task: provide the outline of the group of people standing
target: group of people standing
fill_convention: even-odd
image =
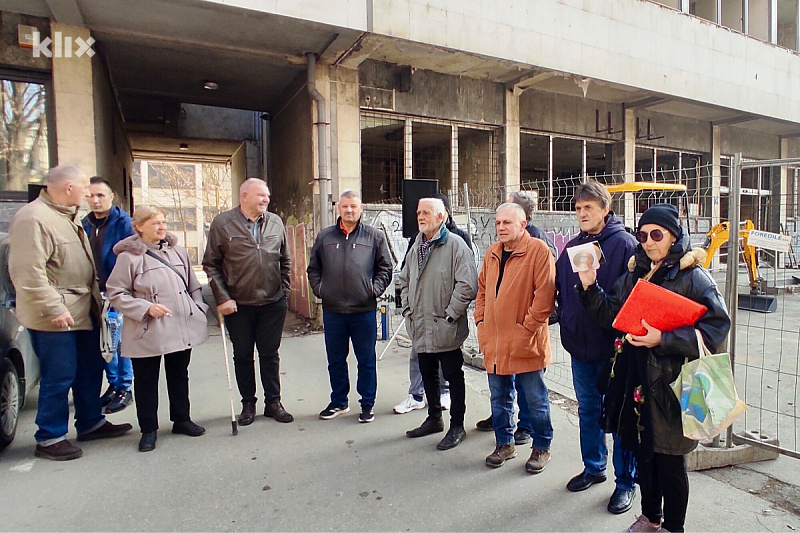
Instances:
[[[394,408],[398,414],[428,407],[425,421],[405,434],[414,439],[444,432],[443,410],[450,409],[450,425],[436,449],[451,450],[465,439],[466,392],[461,347],[469,332],[469,308],[475,302],[473,316],[488,378],[492,415],[476,425],[495,432],[495,447],[484,462],[495,469],[517,456],[516,445],[532,444],[524,469],[537,475],[549,464],[553,434],[545,372],[552,359],[549,323],[560,323],[562,344],[572,359],[573,381],[579,406],[580,445],[584,468],[566,484],[573,493],[606,481],[608,452],[605,433],[612,432],[615,487],[607,508],[616,515],[632,508],[637,482],[642,494],[642,513],[629,531],[682,531],[688,500],[688,480],[683,456],[696,444],[682,436],[677,400],[668,388],[686,359],[698,358],[695,329],[711,349],[719,348],[731,326],[721,295],[679,223],[677,209],[667,204],[654,205],[641,216],[634,238],[611,210],[611,197],[603,185],[591,180],[575,188],[575,211],[581,231],[566,247],[597,241],[606,261],[597,269],[574,273],[566,252],[559,256],[546,235],[531,223],[532,200],[517,192],[495,210],[497,241],[487,249],[479,272],[468,237],[452,222],[446,197],[422,198],[417,205],[418,234],[410,241],[399,275],[400,305],[412,342],[409,397]],[[88,178],[77,166],[53,167],[38,199],[19,210],[11,223],[9,271],[17,291],[17,316],[28,330],[41,367],[36,456],[57,460],[76,459],[83,451],[67,441],[68,393],[73,390],[78,441],[117,437],[133,429],[130,424],[111,424],[102,413],[118,411],[132,402],[129,362],[132,369],[142,452],[155,449],[158,429],[158,379],[163,358],[174,433],[197,437],[206,431],[190,418],[188,367],[192,349],[208,339],[205,304],[187,252],[166,229],[166,211],[154,206],[139,206],[130,217],[113,204],[113,190],[104,178]],[[236,380],[242,400],[240,426],[254,423],[257,402],[254,352],[258,350],[265,416],[286,424],[294,419],[281,402],[278,354],[290,287],[291,259],[281,218],[267,211],[271,194],[264,181],[250,178],[240,186],[240,206],[218,215],[212,222],[203,261],[221,319],[232,340]],[[376,304],[392,279],[393,264],[384,234],[361,221],[362,200],[355,191],[343,191],[338,202],[339,220],[316,235],[307,270],[312,292],[321,299],[331,395],[319,417],[326,421],[348,412],[350,386],[347,358],[351,341],[358,364],[359,423],[373,422],[376,393]],[[646,335],[619,338],[610,323],[638,279],[647,279],[705,305],[709,311],[694,325],[662,332],[645,323]],[[101,397],[103,362],[99,349],[102,320],[112,326],[113,354],[106,367],[110,389]],[[77,207],[88,197],[92,212],[80,223]],[[520,411],[518,426],[514,421],[515,398]],[[110,310],[102,317],[104,297]]]

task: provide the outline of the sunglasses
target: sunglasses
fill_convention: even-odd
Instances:
[[[664,237],[664,232],[659,229],[654,229],[649,232],[649,237],[655,242],[660,242]],[[634,234],[638,242],[643,244],[647,242],[648,238],[648,233],[644,231],[639,231]]]

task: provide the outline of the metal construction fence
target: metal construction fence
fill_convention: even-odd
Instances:
[[[800,458],[800,427],[797,409],[800,393],[798,370],[800,366],[800,266],[796,260],[800,250],[800,225],[798,221],[798,187],[800,183],[800,159],[771,162],[743,162],[738,158],[732,158],[720,167],[707,166],[623,175],[600,175],[591,177],[609,186],[642,182],[642,187],[612,193],[612,209],[633,229],[642,212],[655,203],[670,202],[679,209],[682,224],[688,229],[694,246],[708,249],[707,266],[727,298],[734,325],[730,346],[739,393],[750,409],[733,425],[737,438],[775,449],[785,454]],[[586,179],[580,176],[512,187],[500,186],[477,190],[448,190],[454,219],[472,238],[476,264],[479,270],[487,247],[496,240],[494,228],[494,211],[513,191],[522,191],[533,198],[539,209],[533,213],[533,222],[548,234],[560,252],[579,230],[572,206],[575,187]],[[384,230],[398,273],[409,242],[402,235],[402,206],[398,203],[366,204],[363,217],[366,222]],[[572,390],[570,355],[562,349],[558,325],[550,326],[554,360],[546,375],[547,381]],[[783,235],[792,243],[784,253],[747,245],[750,231],[756,230]],[[463,351],[472,356],[479,354],[474,324],[470,319],[470,334]],[[394,308],[394,282],[381,301],[391,313]],[[388,320],[388,337],[401,322],[398,315]],[[732,218],[741,221],[732,229],[727,222]],[[728,261],[730,248],[738,261]],[[565,210],[547,210],[551,206],[560,206]],[[761,309],[769,302],[775,309]],[[733,440],[729,434],[726,441],[729,446]]]

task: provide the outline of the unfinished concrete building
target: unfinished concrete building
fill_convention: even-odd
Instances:
[[[0,4],[0,74],[4,89],[4,133],[0,185],[4,200],[21,200],[28,183],[39,181],[46,167],[73,162],[112,181],[124,206],[132,207],[131,167],[134,158],[229,164],[234,191],[246,177],[264,176],[273,192],[270,209],[285,217],[295,248],[299,295],[292,307],[307,315],[312,307],[302,280],[306,250],[319,227],[334,221],[333,205],[342,189],[360,190],[366,203],[398,205],[404,179],[436,179],[444,191],[484,191],[487,208],[505,188],[523,187],[538,195],[539,209],[554,231],[571,207],[571,187],[591,175],[608,182],[641,180],[685,184],[689,214],[699,232],[726,216],[726,168],[736,152],[753,161],[800,156],[800,6],[797,0],[602,0],[524,0],[512,3],[472,0],[332,0],[313,2],[274,0],[3,0]],[[756,169],[743,176],[742,215],[764,229],[797,229],[798,169]],[[617,206],[630,221],[639,207],[632,202]],[[778,209],[769,200],[778,194],[792,198]]]

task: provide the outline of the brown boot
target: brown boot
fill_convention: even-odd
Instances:
[[[246,402],[242,404],[242,410],[240,415],[238,419],[238,424],[242,426],[246,426],[252,424],[255,418],[255,402]]]
[[[493,468],[497,468],[503,465],[506,460],[514,458],[517,456],[515,445],[513,444],[501,445],[497,445],[493,453],[486,457],[486,465]]]
[[[132,429],[132,425],[128,423],[116,424],[106,421],[102,426],[90,432],[78,434],[77,441],[87,441],[120,437]]]
[[[267,417],[272,418],[279,422],[284,423],[291,423],[294,419],[292,415],[286,411],[280,402],[272,402],[265,407],[264,416]]]
[[[543,471],[550,460],[551,454],[549,450],[542,450],[534,448],[533,447],[531,455],[525,466],[526,471],[531,474],[537,474]]]
[[[82,450],[70,443],[65,439],[48,446],[44,446],[37,444],[35,451],[35,456],[55,461],[65,461],[80,458],[82,455]]]

